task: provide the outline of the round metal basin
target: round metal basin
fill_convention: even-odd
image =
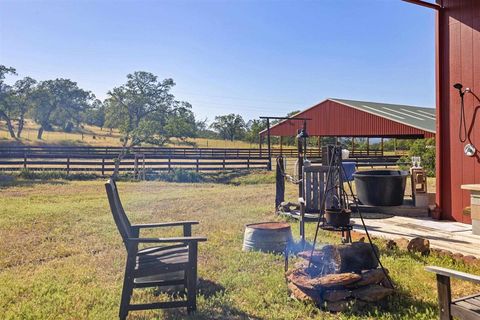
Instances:
[[[290,226],[288,223],[274,222],[264,222],[262,223],[248,224],[245,229],[243,245],[243,251],[249,251],[256,250],[266,252],[282,253],[285,252],[287,245],[292,242],[292,235]]]
[[[362,204],[374,206],[399,206],[403,204],[406,184],[406,179],[409,174],[407,171],[395,170],[371,170],[367,171],[358,171],[353,174],[358,199],[360,200]]]

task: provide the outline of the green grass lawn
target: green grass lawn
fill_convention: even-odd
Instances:
[[[418,256],[398,251],[387,251],[382,241],[376,241],[382,252],[382,258],[398,288],[397,294],[389,299],[383,307],[373,307],[360,314],[334,314],[323,313],[313,306],[289,299],[283,275],[283,257],[261,253],[245,253],[241,251],[244,224],[270,220],[282,220],[272,215],[275,187],[264,173],[237,178],[236,184],[184,184],[160,182],[120,182],[119,187],[126,209],[134,223],[197,219],[202,223],[193,230],[195,234],[208,236],[208,242],[199,245],[199,276],[201,280],[197,312],[192,319],[435,319],[437,313],[435,276],[422,270],[425,265],[434,264],[480,274],[480,268],[467,266],[447,258]],[[113,319],[117,317],[122,281],[125,256],[124,248],[109,211],[102,180],[76,182],[61,181],[15,181],[0,185],[0,319]],[[184,310],[130,313],[130,319],[177,319],[188,318]],[[454,282],[454,295],[468,294],[480,289],[468,284]],[[162,296],[156,298],[151,291],[144,291],[134,296],[136,302],[149,298],[166,299]],[[320,238],[325,242],[339,242],[338,236],[322,233]],[[295,200],[295,186],[289,185],[288,198]],[[313,225],[309,225],[307,231],[311,240],[313,232]],[[292,222],[294,234],[298,235],[298,226]],[[179,235],[173,229],[165,235]]]

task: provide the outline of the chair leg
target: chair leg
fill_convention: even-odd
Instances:
[[[197,282],[197,247],[198,249],[197,243],[193,242],[193,243],[189,244],[189,266],[187,272],[187,309],[188,315],[196,311],[196,304]]]
[[[128,308],[133,290],[133,284],[131,280],[126,273],[124,280],[124,282],[122,292],[120,308],[119,313],[119,318],[123,320],[127,318],[128,312]]]
[[[127,263],[126,263],[124,279],[122,291],[120,308],[119,313],[119,319],[123,320],[127,318],[129,306],[130,304],[131,296],[133,292],[133,283],[134,279],[131,273],[132,267],[132,262],[134,263],[131,258],[127,258]]]
[[[437,278],[438,301],[439,303],[440,315],[439,320],[451,320],[452,318],[450,307],[451,303],[451,286],[449,277],[437,274],[436,278]]]

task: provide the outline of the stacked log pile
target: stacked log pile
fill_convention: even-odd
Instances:
[[[363,307],[368,303],[375,303],[392,294],[393,290],[386,278],[385,272],[378,267],[378,262],[369,243],[356,242],[351,244],[333,245],[328,245],[318,251],[314,251],[310,266],[309,264],[310,252],[299,252],[300,261],[296,263],[294,267],[286,272],[287,285],[292,297],[301,301],[311,302],[331,312],[338,312],[353,308]]]

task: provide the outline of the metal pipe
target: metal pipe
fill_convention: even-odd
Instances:
[[[418,5],[432,9],[439,10],[443,8],[443,7],[438,4],[434,3],[427,2],[422,0],[402,0],[402,1]]]

